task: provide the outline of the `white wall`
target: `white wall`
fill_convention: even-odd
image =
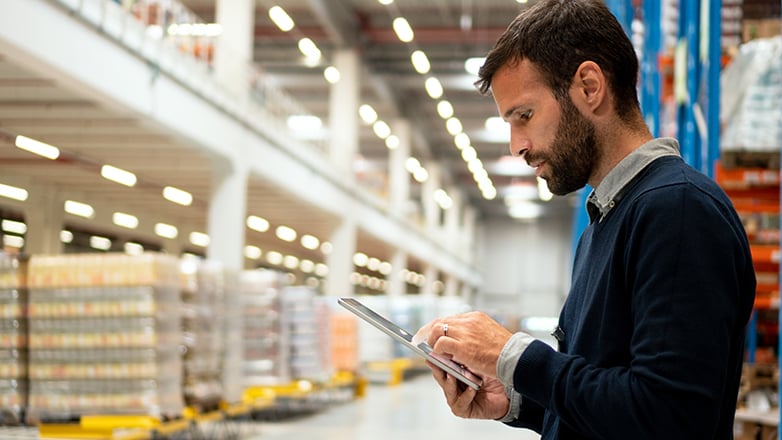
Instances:
[[[572,244],[572,216],[563,216],[533,223],[526,223],[505,219],[488,219],[482,222],[478,231],[478,258],[477,265],[483,278],[483,284],[473,301],[476,307],[487,310],[505,311],[519,316],[558,316],[570,283]]]

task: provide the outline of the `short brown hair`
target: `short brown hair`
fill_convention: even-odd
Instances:
[[[564,99],[567,95],[573,77],[579,65],[585,61],[592,61],[598,64],[605,74],[612,90],[614,102],[620,118],[629,122],[639,111],[639,107],[636,88],[638,75],[638,59],[631,42],[615,17],[601,0],[541,0],[518,15],[501,36],[489,54],[479,72],[479,79],[475,84],[484,95],[490,90],[492,78],[500,67],[526,59],[530,61],[540,70],[557,99]]]

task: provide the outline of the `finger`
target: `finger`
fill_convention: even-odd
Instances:
[[[446,381],[449,389],[454,391],[447,399],[448,404],[455,416],[466,418],[470,417],[472,404],[476,394],[474,389],[467,387],[460,387],[457,379],[451,375],[447,375]]]

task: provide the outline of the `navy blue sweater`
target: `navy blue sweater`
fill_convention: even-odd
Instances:
[[[582,234],[576,251],[571,289],[560,316],[560,352],[539,341],[533,342],[521,356],[514,371],[514,387],[522,396],[520,417],[510,425],[531,428],[541,433],[543,439],[732,439],[732,429],[743,358],[745,330],[753,305],[756,281],[746,234],[728,198],[713,181],[689,167],[678,157],[661,157],[650,164],[625,188],[615,206],[602,221],[593,221]]]

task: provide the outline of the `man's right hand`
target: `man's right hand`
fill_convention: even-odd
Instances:
[[[481,389],[477,391],[467,386],[435,365],[427,362],[427,366],[431,369],[436,382],[440,385],[444,392],[446,400],[454,415],[464,418],[483,419],[500,419],[507,414],[509,407],[509,400],[505,393],[505,387],[498,379],[490,377],[484,377]]]

